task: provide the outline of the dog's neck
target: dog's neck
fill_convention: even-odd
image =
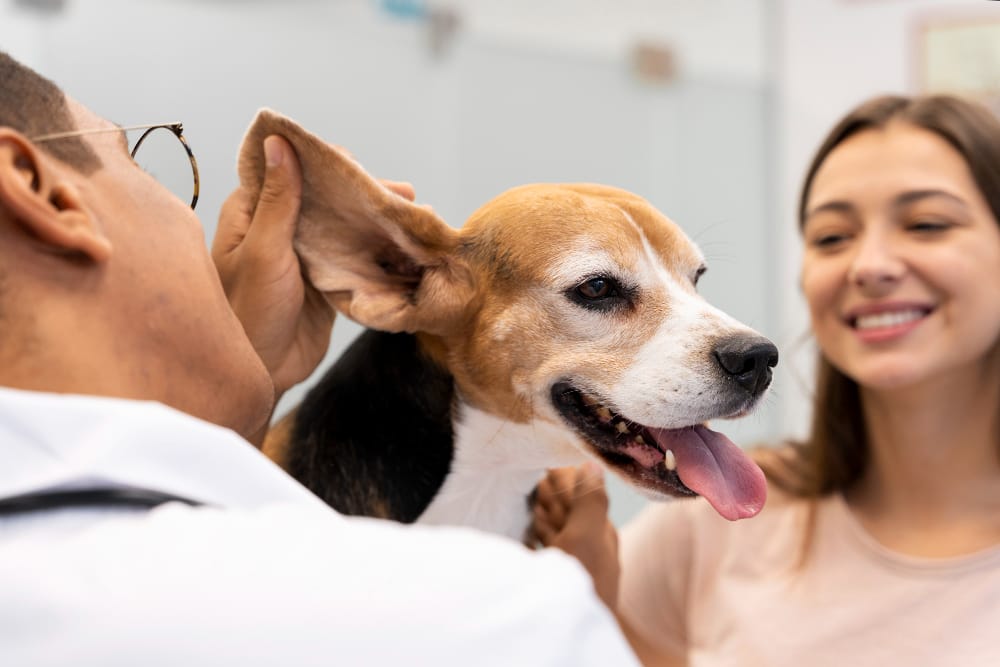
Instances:
[[[440,490],[418,521],[422,523],[448,525],[462,525],[522,539],[530,521],[529,496],[549,466],[578,463],[584,456],[569,443],[566,429],[541,422],[513,423],[467,405],[459,405],[454,426],[454,456],[449,473]]]
[[[399,521],[468,526],[521,539],[529,519],[528,497],[548,467],[579,463],[584,456],[572,443],[574,436],[567,428],[539,420],[519,424],[468,404],[447,369],[429,355],[412,334],[390,334],[367,330],[348,349],[299,406],[292,431],[287,467],[292,474],[320,497],[342,513],[392,518]]]
[[[297,408],[284,464],[290,473],[317,495],[341,513],[389,518],[404,522],[415,521],[437,493],[448,474],[454,454],[452,424],[455,400],[453,380],[446,370],[422,354],[414,336],[365,330],[349,347]]]

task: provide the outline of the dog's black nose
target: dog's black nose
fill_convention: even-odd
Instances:
[[[759,394],[765,390],[770,383],[772,375],[771,370],[778,363],[778,350],[767,338],[752,336],[740,336],[721,340],[712,352],[720,367],[742,387],[753,394]]]

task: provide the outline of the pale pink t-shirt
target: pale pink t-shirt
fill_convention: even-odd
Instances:
[[[952,666],[971,667],[1000,665],[1000,546],[957,559],[926,559],[903,556],[884,548],[862,529],[839,493],[818,502],[813,548],[803,567],[797,568],[809,503],[778,497],[773,493],[767,505],[758,517],[733,523],[721,518],[701,498],[651,504],[621,532],[622,576],[620,607],[627,622],[652,646],[686,657],[692,667],[740,666],[839,667]]]

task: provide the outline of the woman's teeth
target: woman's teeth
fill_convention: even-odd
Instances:
[[[898,311],[881,313],[859,316],[855,322],[855,328],[861,330],[895,327],[913,321],[920,319],[926,315],[924,311],[917,309]]]

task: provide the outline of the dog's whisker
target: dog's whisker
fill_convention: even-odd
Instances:
[[[731,224],[731,220],[717,220],[716,222],[708,224],[700,229],[695,233],[691,234],[692,240],[701,245],[702,243],[700,239],[706,234],[715,230],[722,225]]]
[[[730,255],[710,254],[706,253],[706,260],[711,267],[711,265],[726,264],[733,264],[742,261],[742,258],[735,255]]]

